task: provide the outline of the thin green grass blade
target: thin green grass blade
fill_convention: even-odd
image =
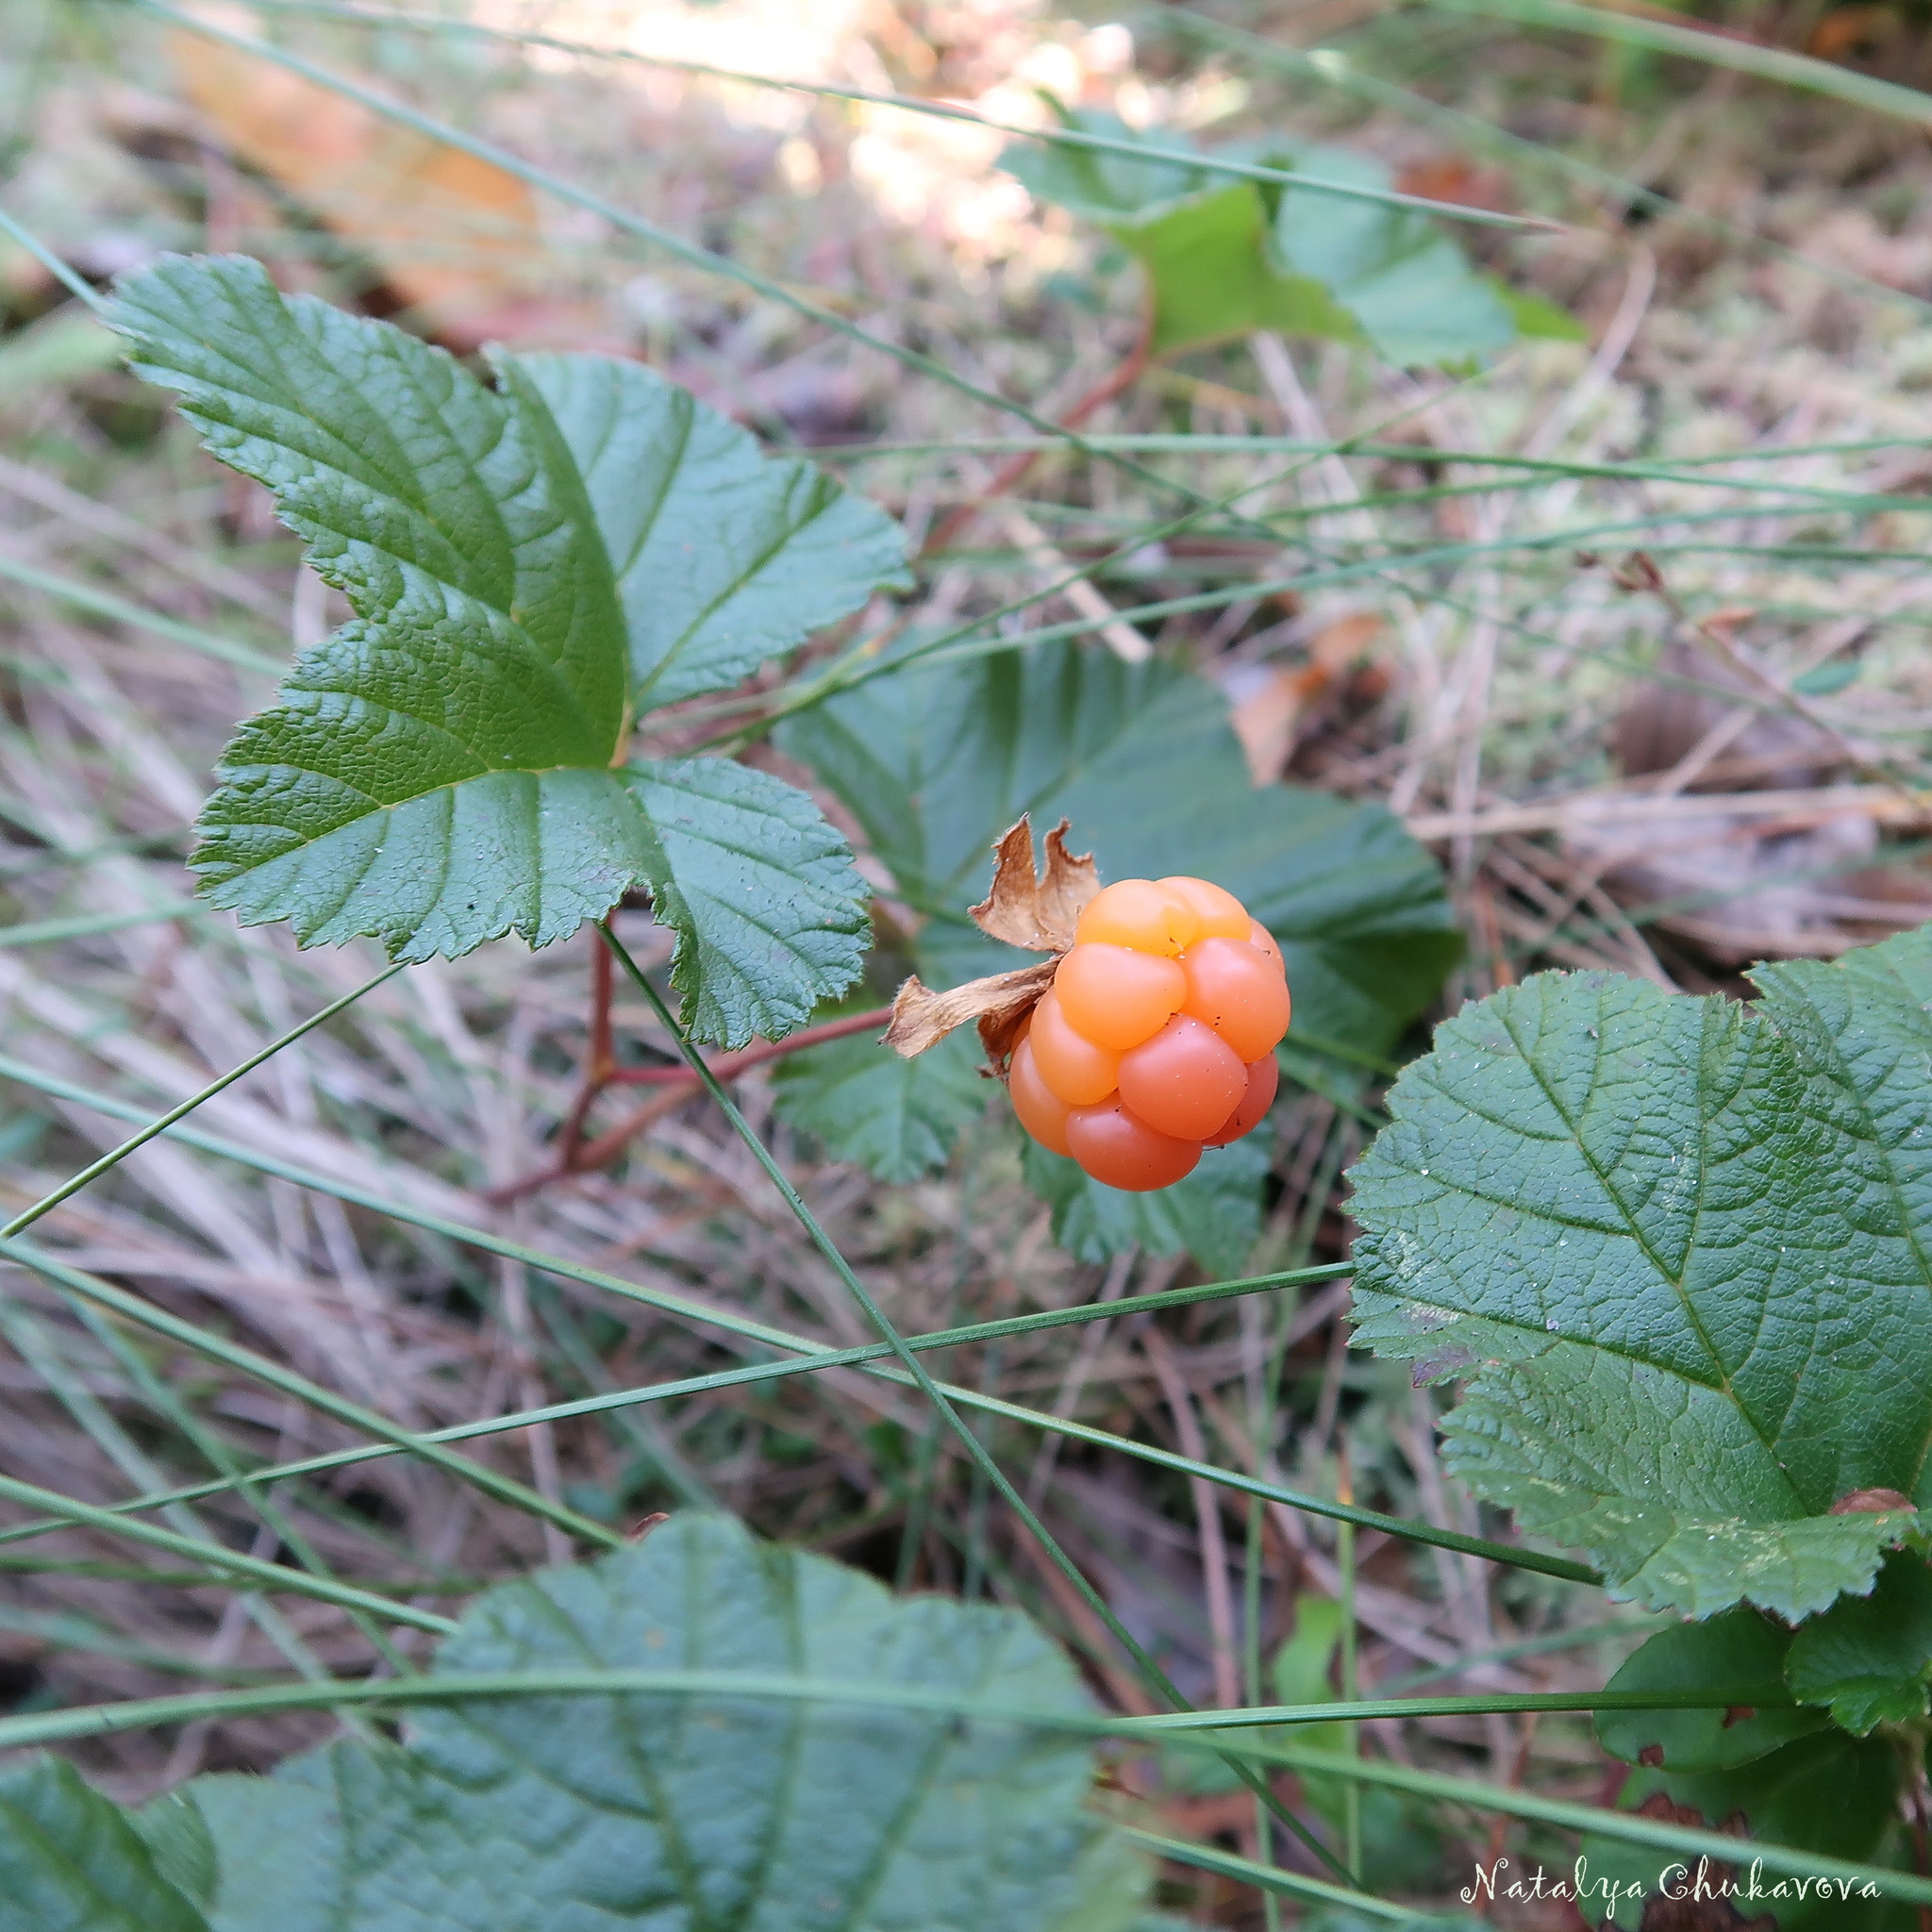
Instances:
[[[41,240],[4,210],[0,208],[0,230],[24,248],[72,294],[97,312],[106,307],[102,299],[76,272]]]
[[[741,1697],[925,1711],[1094,1737],[1176,1741],[1206,1752],[1227,1744],[1283,1762],[1283,1750],[1218,1738],[1221,1730],[1323,1726],[1341,1715],[1370,1721],[1531,1711],[1717,1709],[1753,1687],[1716,1687],[1707,1691],[1558,1693],[1512,1699],[1416,1699],[1288,1705],[1262,1709],[1187,1712],[1147,1717],[999,1703],[946,1688],[724,1669],[624,1670],[591,1668],[426,1674],[405,1679],[375,1677],[182,1693],[0,1718],[0,1751],[212,1718],[341,1707],[458,1705],[549,1695],[590,1696],[637,1695]],[[1462,1792],[1489,1793],[1486,1785],[1444,1776],[1435,1780]],[[1358,1765],[1363,1781],[1380,1782],[1380,1767],[1365,1759]],[[1296,1752],[1309,1762],[1345,1761],[1329,1753]],[[1563,1807],[1595,1820],[1593,1807]]]
[[[238,1552],[220,1550],[197,1540],[9,1477],[0,1476],[0,1498],[58,1517],[70,1525],[89,1528],[164,1551],[168,1554],[281,1592],[299,1595],[445,1634],[458,1626],[450,1620],[368,1591]]]
[[[1184,1709],[1191,1707],[1166,1673],[1138,1641],[1008,1478],[991,1451],[979,1439],[868,1291],[764,1144],[735,1106],[702,1054],[691,1043],[651,982],[612,932],[607,920],[599,923],[599,932],[628,977],[643,995],[740,1139],[781,1194],[789,1209],[965,1453],[1103,1624],[1145,1683],[1171,1706]],[[1311,1829],[1279,1800],[1266,1783],[1241,1764],[1229,1766],[1323,1863],[1334,1869],[1336,1860]]]
[[[17,947],[53,943],[141,925],[205,916],[218,909],[203,902],[188,899],[152,908],[30,923],[0,928],[0,947]]]
[[[1820,94],[1922,127],[1932,128],[1932,95],[1794,51],[1633,13],[1614,12],[1567,0],[1427,0],[1438,10],[1586,34],[1593,38],[1685,58]]]
[[[1408,1907],[1391,1904],[1352,1887],[1336,1885],[1251,1859],[1217,1846],[1150,1832],[1124,1824],[1122,1833],[1129,1841],[1158,1857],[1260,1888],[1266,1892],[1335,1907],[1356,1918],[1368,1918],[1398,1924],[1411,1924],[1418,1915]]]
[[[20,1234],[47,1213],[206,1102],[224,1091],[318,1026],[340,1014],[404,969],[401,962],[385,968],[365,983],[304,1020],[113,1148],[0,1227],[0,1241]]]
[[[1084,439],[1021,403],[976,385],[941,361],[877,335],[767,275],[703,247],[493,143],[475,138],[455,125],[418,111],[284,49],[237,32],[161,0],[131,0],[140,10],[287,69],[395,123],[497,167],[551,195],[594,212],[622,232],[649,242],[694,267],[731,280],[822,326],[870,348],[981,405],[1021,420],[1074,447],[1091,449]],[[1101,458],[1164,493],[1193,493],[1124,456]]]
[[[704,1374],[669,1382],[634,1387],[481,1419],[423,1433],[422,1441],[446,1443],[484,1439],[524,1427],[580,1419],[837,1368],[863,1366],[890,1354],[888,1343],[876,1342]],[[1341,1262],[1271,1275],[1203,1285],[1042,1311],[904,1338],[908,1347],[924,1353],[966,1344],[984,1344],[1051,1328],[1191,1306],[1297,1283],[1332,1279],[1351,1273],[1350,1264]],[[136,1512],[203,1499],[246,1486],[264,1487],[409,1452],[402,1444],[381,1441],[344,1448],[282,1463],[254,1467],[226,1479],[159,1491],[108,1506],[118,1513]],[[53,1522],[0,1529],[0,1545],[25,1541],[62,1526]]]
[[[0,1256],[111,1312],[248,1375],[428,1463],[499,1501],[548,1521],[570,1534],[606,1547],[616,1547],[623,1539],[608,1527],[547,1499],[527,1487],[390,1423],[386,1418],[259,1355],[69,1264],[26,1240],[0,1237]],[[103,1518],[121,1521],[103,1509]]]
[[[488,1253],[517,1260],[542,1272],[628,1299],[739,1339],[810,1358],[803,1362],[763,1366],[758,1374],[794,1373],[830,1364],[840,1350],[724,1309],[633,1282],[411,1207],[182,1124],[169,1134],[191,1146]],[[1285,1488],[1224,1469],[954,1385],[946,1385],[949,1400],[1035,1427],[1076,1436],[1079,1440],[1310,1513],[1573,1581],[1601,1583],[1599,1572],[1567,1558],[1476,1538]],[[142,1122],[146,1113],[0,1055],[0,1076],[121,1118]],[[1052,1322],[1090,1318],[1063,1310],[1010,1319],[1041,1326]],[[879,1363],[887,1347],[874,1343],[856,1361],[875,1373],[891,1374]],[[404,1434],[385,1428],[370,1432],[402,1441]],[[562,1406],[576,1413],[589,1412],[582,1404]],[[562,1409],[533,1412],[546,1417]]]
[[[158,1468],[62,1357],[42,1324],[28,1309],[7,1297],[0,1297],[0,1333],[85,1434],[130,1483],[151,1490],[159,1485]],[[243,1610],[297,1672],[312,1681],[328,1675],[311,1647],[275,1606],[254,1591],[242,1596]],[[177,1502],[165,1511],[168,1525],[178,1535],[218,1553],[225,1547],[196,1511]]]
[[[46,571],[22,559],[0,554],[0,576],[138,630],[142,630],[238,668],[274,677],[281,676],[288,667],[266,654],[163,616],[93,586]]]
[[[1495,154],[1608,195],[1624,207],[1676,221],[1749,252],[1789,263],[1828,283],[1883,305],[1932,315],[1932,301],[1854,272],[1817,260],[1792,246],[1744,228],[1562,150],[1513,133],[1478,115],[1432,99],[1366,72],[1335,47],[1294,48],[1169,3],[1145,8],[1140,18],[1241,57],[1256,66],[1325,88],[1342,90],[1480,152]]]

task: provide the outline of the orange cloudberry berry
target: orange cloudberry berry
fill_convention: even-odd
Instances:
[[[1080,914],[1074,937],[1012,1058],[1008,1083],[1022,1124],[1044,1146],[1071,1156],[1091,1177],[1123,1190],[1146,1191],[1170,1185],[1193,1170],[1204,1145],[1222,1146],[1257,1126],[1274,1101],[1278,1076],[1274,1049],[1288,1029],[1291,1005],[1280,947],[1234,895],[1203,879],[1119,880],[1096,894]]]

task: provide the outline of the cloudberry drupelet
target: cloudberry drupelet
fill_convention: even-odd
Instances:
[[[1169,1186],[1193,1170],[1204,1145],[1223,1146],[1256,1127],[1274,1101],[1278,1074],[1274,1050],[1288,1029],[1291,1003],[1280,949],[1233,895],[1202,879],[1122,880],[1102,890],[1080,914],[1074,946],[1059,961],[1053,986],[1036,1007],[1011,1062],[1008,1085],[1021,1124],[1041,1145],[1073,1158],[1093,1179],[1139,1192]]]

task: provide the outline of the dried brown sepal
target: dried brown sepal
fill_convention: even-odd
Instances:
[[[1058,961],[1055,958],[966,983],[941,992],[926,988],[915,975],[904,982],[893,1003],[892,1015],[883,1041],[908,1059],[930,1048],[961,1024],[976,1021],[991,1064],[1001,1072],[1022,1024],[1051,983]]]
[[[921,1054],[967,1022],[976,1022],[991,1073],[1002,1078],[1028,1015],[1051,984],[1060,958],[1073,947],[1079,914],[1101,888],[1091,855],[1072,856],[1065,847],[1066,819],[1046,835],[1044,873],[1036,871],[1029,817],[1024,815],[996,841],[993,876],[986,901],[969,908],[969,915],[987,936],[1020,948],[1053,956],[1031,966],[984,977],[943,991],[933,991],[913,975],[899,990],[884,1041],[906,1058]]]
[[[990,937],[1029,951],[1063,954],[1073,947],[1078,915],[1101,889],[1091,854],[1075,857],[1068,853],[1064,841],[1069,825],[1065,819],[1046,835],[1044,874],[1036,874],[1029,818],[1024,814],[997,841],[992,882],[986,901],[968,909],[970,918]]]

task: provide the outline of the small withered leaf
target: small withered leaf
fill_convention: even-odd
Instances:
[[[1856,1490],[1831,1503],[1828,1513],[1834,1515],[1859,1513],[1890,1513],[1895,1511],[1914,1511],[1917,1507],[1908,1496],[1894,1489],[1879,1487]]]
[[[1024,815],[996,842],[993,879],[986,901],[968,909],[970,918],[990,937],[1029,951],[1063,954],[1073,947],[1078,915],[1101,889],[1091,854],[1075,857],[1068,853],[1064,841],[1069,825],[1065,818],[1046,835],[1044,875],[1036,874],[1029,817]]]
[[[915,974],[900,987],[883,1041],[904,1058],[912,1058],[932,1046],[959,1025],[976,1021],[991,1063],[1002,1070],[1022,1024],[1052,982],[1058,959],[1054,958],[938,991],[926,988]]]

